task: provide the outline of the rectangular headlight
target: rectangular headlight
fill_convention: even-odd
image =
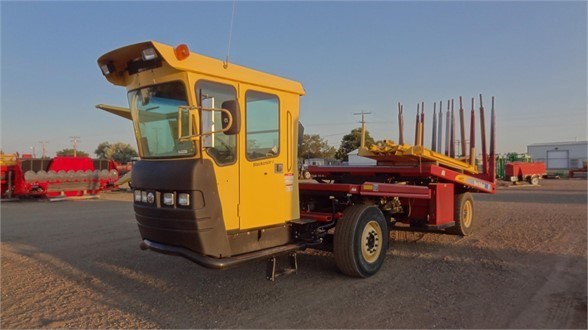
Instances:
[[[146,203],[147,203],[148,199],[147,201],[147,192],[145,191],[141,191],[141,202]]]
[[[190,204],[190,195],[187,193],[182,193],[178,194],[178,204],[182,206],[189,206]]]
[[[157,58],[157,54],[154,48],[147,48],[142,51],[142,59],[145,61],[153,60],[153,59]]]
[[[173,206],[174,204],[174,193],[164,193],[163,196],[163,203],[164,205]]]
[[[136,202],[140,202],[141,200],[141,191],[139,190],[134,190],[134,201]]]

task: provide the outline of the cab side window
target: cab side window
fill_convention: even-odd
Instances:
[[[236,135],[227,135],[221,132],[203,135],[201,142],[203,146],[208,154],[220,165],[233,164],[236,160]],[[198,81],[196,85],[196,94],[198,98],[198,105],[203,108],[221,108],[224,101],[236,100],[236,91],[234,87],[227,85],[205,81]],[[200,112],[201,124],[201,133],[219,131],[222,127],[221,111],[207,111],[203,110]]]
[[[278,96],[255,91],[248,91],[246,95],[246,154],[248,160],[255,160],[274,157],[279,154],[279,101]]]

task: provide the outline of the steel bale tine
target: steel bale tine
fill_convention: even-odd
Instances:
[[[465,127],[464,110],[462,106],[462,98],[461,95],[459,99],[460,103],[460,121],[461,141],[461,155],[462,157],[466,157],[467,153],[467,149],[465,137]]]
[[[480,93],[480,114],[481,136],[481,142],[482,154],[483,170],[484,174],[488,174],[487,159],[486,141],[485,126],[485,112],[482,101],[482,96]]]
[[[418,130],[420,118],[419,109],[419,104],[417,104],[417,110],[415,126],[415,135],[414,144],[415,146],[418,145]]]
[[[434,151],[436,151],[436,135],[437,123],[436,106],[436,102],[434,102],[434,110],[433,117],[432,132],[431,149]]]
[[[450,114],[450,103],[448,99],[447,103],[446,120],[445,140],[445,155],[448,156],[449,156],[449,152],[450,148],[449,144],[450,142],[450,119],[451,121]]]
[[[471,116],[470,127],[470,164],[475,167],[475,119],[474,102],[474,98],[472,98]]]
[[[402,110],[400,102],[398,102],[398,116],[399,140],[399,144],[403,144],[402,133]]]
[[[496,137],[495,132],[496,134],[495,128],[496,130],[495,124],[496,116],[495,118],[494,100],[494,96],[492,98],[491,117],[491,121],[490,144],[490,166],[489,175],[491,175],[491,179],[489,176],[489,178],[493,182],[495,182],[496,176],[496,168],[495,139]]]
[[[491,107],[491,119],[490,146],[490,155],[494,157],[495,155],[495,117],[494,100],[494,96],[492,96]]]
[[[424,102],[421,102],[421,119],[420,124],[421,122],[420,134],[421,132],[420,141],[421,142],[420,144],[421,146],[424,145],[424,139],[425,121]]]
[[[437,148],[437,152],[442,153],[442,142],[443,122],[442,103],[442,101],[440,101],[440,104],[439,109],[440,109],[439,113],[438,123],[438,127]]]
[[[454,107],[454,101],[452,98],[451,103],[451,123],[450,128],[451,126],[450,143],[450,155],[451,157],[455,157],[455,126]]]
[[[400,139],[400,144],[404,144],[404,117],[403,110],[403,106],[402,104],[400,109],[401,113],[401,121],[400,128],[401,126]]]

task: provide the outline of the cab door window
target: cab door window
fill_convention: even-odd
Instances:
[[[279,146],[279,101],[278,96],[255,91],[248,91],[246,95],[246,154],[248,160],[255,160],[274,157],[278,155],[280,151]]]
[[[206,149],[207,154],[209,155],[220,165],[233,164],[236,160],[236,135],[227,135],[221,132],[206,134],[208,132],[218,131],[222,128],[221,111],[203,111],[200,112],[202,137],[202,147]],[[196,92],[199,106],[206,108],[222,108],[223,103],[227,101],[236,100],[236,91],[234,87],[228,85],[206,81],[199,81],[196,85]]]

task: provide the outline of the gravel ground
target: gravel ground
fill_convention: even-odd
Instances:
[[[477,219],[480,223],[479,232],[466,238],[446,235],[393,232],[387,259],[381,271],[373,277],[361,280],[349,278],[339,274],[331,253],[309,250],[299,253],[299,274],[279,278],[277,282],[265,281],[265,262],[256,262],[224,271],[207,270],[182,258],[138,250],[139,238],[128,193],[104,194],[100,200],[54,202],[23,201],[1,204],[1,328],[75,327],[80,328],[323,328],[587,328],[587,188],[585,180],[544,180],[541,187],[500,188],[498,195],[476,195]]]

